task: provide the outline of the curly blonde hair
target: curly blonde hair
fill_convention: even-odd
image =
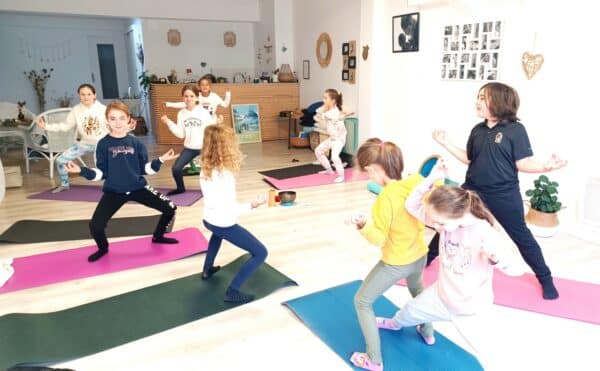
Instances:
[[[211,178],[213,169],[219,171],[225,169],[234,172],[238,172],[241,164],[242,154],[239,148],[239,144],[232,128],[224,125],[210,125],[205,128],[204,136],[201,159],[202,163],[202,171],[205,178]]]

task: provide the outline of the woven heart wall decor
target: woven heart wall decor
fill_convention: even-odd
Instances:
[[[528,80],[531,80],[534,76],[541,68],[543,64],[544,60],[543,55],[539,54],[532,54],[528,52],[524,52],[522,56],[522,66],[526,76]]]

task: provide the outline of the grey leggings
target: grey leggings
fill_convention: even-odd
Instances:
[[[406,278],[408,288],[412,296],[415,297],[424,290],[422,279],[422,275],[426,260],[426,255],[412,263],[405,265],[389,265],[381,261],[377,263],[364,280],[355,297],[354,302],[359,322],[366,344],[366,352],[371,360],[378,363],[382,362],[380,339],[373,308],[374,301],[397,282],[401,279]],[[432,324],[428,323],[422,326],[423,333],[427,336],[434,334]]]

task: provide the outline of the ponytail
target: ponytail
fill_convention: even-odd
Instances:
[[[451,186],[442,186],[435,189],[430,195],[427,202],[437,211],[453,219],[457,219],[463,217],[465,213],[469,212],[478,219],[486,220],[492,227],[496,221],[481,199],[476,193],[459,187]]]
[[[342,93],[340,92],[336,89],[327,89],[326,92],[330,98],[331,99],[335,101],[337,107],[341,112],[342,110],[343,100]]]
[[[484,204],[480,197],[476,193],[472,191],[467,190],[467,196],[470,206],[470,213],[476,217],[480,219],[486,220],[490,225],[494,225],[495,220],[493,216]]]

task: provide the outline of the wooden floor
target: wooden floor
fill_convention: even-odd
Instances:
[[[284,307],[280,303],[291,298],[364,277],[380,256],[378,249],[367,244],[356,231],[344,224],[345,216],[356,210],[368,211],[374,199],[364,181],[298,189],[297,205],[293,207],[263,207],[240,218],[240,223],[257,236],[269,249],[268,263],[300,283],[298,287],[285,288],[264,299],[110,350],[60,365],[80,370],[347,370],[347,366]],[[497,340],[498,370],[598,370],[597,350],[600,339],[600,326],[494,306],[495,321],[482,331]],[[46,312],[64,309],[199,272],[205,257],[199,256],[174,262],[0,295],[0,315],[16,312]],[[90,218],[96,205],[92,203],[30,200],[26,196],[46,189],[54,184],[49,180],[47,161],[32,163],[32,174],[24,176],[24,187],[8,190],[0,208],[0,231],[21,219],[61,220]],[[555,276],[600,283],[600,246],[579,240],[560,231],[556,237],[539,241]],[[243,150],[247,155],[238,182],[238,200],[248,200],[269,189],[256,170],[295,165],[291,159],[298,159],[302,163],[313,161],[313,153],[304,149],[288,149],[285,141],[243,145]],[[30,255],[93,244],[92,240],[0,246],[0,258]],[[203,200],[190,207],[179,207],[175,228],[197,227],[210,236],[201,224]],[[169,164],[158,174],[147,179],[154,186],[169,187],[173,185]],[[467,345],[450,323],[435,324],[437,330],[468,349]],[[241,250],[224,244],[216,263],[225,264],[242,254]],[[138,205],[126,205],[116,216],[150,215],[153,211]],[[406,288],[392,288],[386,295],[400,306],[409,298]],[[2,156],[4,166],[23,165],[19,150],[12,150]],[[151,154],[160,155],[170,147],[149,144]],[[185,177],[188,189],[198,187],[198,177]],[[90,184],[84,178],[72,178],[73,184]]]

